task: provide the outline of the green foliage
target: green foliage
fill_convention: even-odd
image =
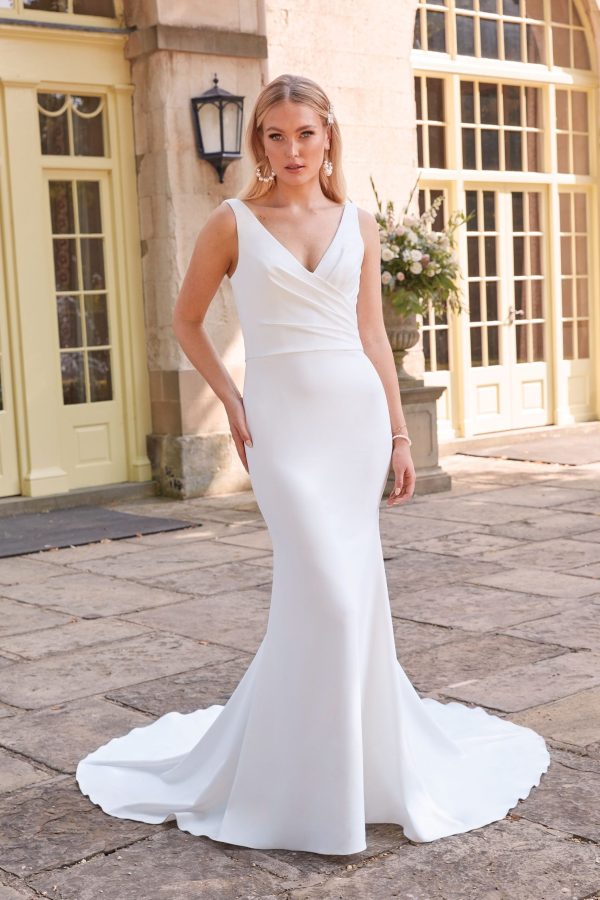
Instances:
[[[458,285],[461,274],[455,249],[456,245],[455,230],[471,218],[461,211],[453,211],[444,229],[433,230],[432,226],[442,202],[442,197],[437,197],[428,209],[418,217],[408,214],[408,209],[418,182],[418,177],[403,212],[398,219],[392,200],[387,201],[384,209],[371,176],[370,181],[377,202],[378,212],[374,215],[379,225],[381,249],[381,278],[383,295],[404,315],[426,315],[430,307],[438,317],[449,309],[457,313],[465,311]]]

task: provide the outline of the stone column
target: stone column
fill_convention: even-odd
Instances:
[[[250,108],[262,84],[261,66],[266,54],[266,40],[260,29],[256,0],[222,0],[217,5],[197,0],[125,0],[126,23],[133,28],[125,53],[131,61],[134,87],[134,115],[145,305],[153,432],[146,438],[153,471],[164,495],[190,497],[249,488],[249,478],[237,455],[222,404],[179,347],[171,327],[172,312],[197,234],[209,214],[223,199],[238,194],[249,175],[247,158],[229,165],[222,185],[214,168],[197,156],[190,100],[212,86],[213,74],[218,72],[220,87],[245,97],[245,110]],[[243,381],[244,355],[237,315],[228,283],[224,282],[209,308],[205,322],[213,342],[240,389]]]

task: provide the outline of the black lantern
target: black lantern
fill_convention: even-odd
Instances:
[[[243,97],[234,95],[218,86],[218,78],[216,73],[213,79],[214,86],[199,96],[191,99],[199,156],[212,164],[218,172],[220,182],[224,182],[224,173],[227,166],[233,161],[241,158],[242,123],[243,117]]]

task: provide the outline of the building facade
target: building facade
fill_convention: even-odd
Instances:
[[[461,207],[473,215],[458,232],[466,315],[425,321],[422,347],[412,354],[411,365],[428,383],[446,385],[438,410],[441,438],[597,418],[599,410],[600,298],[598,180],[598,7],[573,0],[452,0],[430,3],[341,0],[325,5],[309,0],[225,0],[217,5],[199,0],[0,0],[0,384],[0,496],[45,496],[98,485],[158,480],[165,494],[191,496],[248,488],[248,477],[237,456],[221,404],[178,347],[171,330],[171,312],[200,226],[221,199],[237,194],[253,169],[247,158],[228,166],[222,185],[212,167],[197,157],[189,100],[210,87],[215,71],[223,88],[244,96],[247,110],[263,84],[284,71],[307,73],[327,88],[342,126],[348,194],[360,205],[374,210],[371,175],[381,195],[403,205],[419,173],[418,202],[422,209],[438,194],[444,199],[440,218]],[[206,324],[214,344],[242,390],[245,352],[227,279],[207,312]]]

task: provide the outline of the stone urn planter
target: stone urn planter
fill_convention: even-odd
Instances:
[[[404,360],[409,350],[419,343],[419,327],[416,314],[405,315],[393,305],[390,299],[386,297],[383,303],[383,316],[386,329],[396,364],[398,378],[401,383],[414,383],[418,380],[404,370]]]

